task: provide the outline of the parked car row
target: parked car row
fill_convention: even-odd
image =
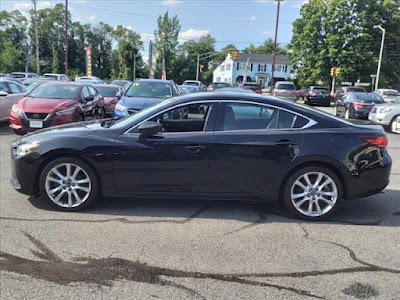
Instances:
[[[379,95],[376,93],[370,93],[350,92],[342,99],[338,99],[335,104],[334,115],[342,117],[346,119],[367,119],[376,124],[382,125],[392,132],[397,133],[398,131],[398,126],[396,122],[397,118],[400,117],[400,95],[395,100],[388,103]]]

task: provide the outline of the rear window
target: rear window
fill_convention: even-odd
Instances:
[[[312,91],[316,93],[321,93],[325,94],[329,93],[329,90],[324,88],[314,88]]]
[[[348,88],[348,91],[351,92],[365,92],[365,89],[363,88],[355,87],[352,87]]]
[[[183,85],[186,85],[196,86],[200,85],[196,82],[192,82],[188,81],[190,82],[184,82]]]
[[[226,87],[230,87],[230,84],[226,83],[212,83],[212,87],[215,89]]]
[[[43,75],[43,77],[52,79],[53,80],[57,80],[58,78],[58,76],[54,75]]]
[[[118,92],[117,88],[109,87],[96,87],[97,90],[102,96],[107,97],[116,97],[117,92]]]
[[[384,102],[384,99],[380,96],[376,94],[370,94],[364,93],[366,94],[361,93],[360,94],[356,94],[355,97],[357,100],[367,102]]]
[[[276,89],[283,90],[296,90],[296,88],[294,84],[286,84],[280,83],[282,84],[277,84]]]
[[[394,91],[385,91],[384,95],[389,96],[398,96],[398,93]]]
[[[9,77],[16,78],[25,78],[25,74],[11,74],[11,76]]]

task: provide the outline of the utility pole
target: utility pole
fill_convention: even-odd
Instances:
[[[197,67],[196,71],[197,69],[196,74],[196,81],[200,80],[199,79],[199,68],[200,54],[197,54]]]
[[[284,0],[274,0],[278,2],[277,11],[276,23],[275,32],[275,36],[273,54],[272,69],[271,82],[271,86],[275,85],[274,84],[274,74],[275,70],[276,54],[277,43],[278,29],[279,20],[280,10],[280,2]]]
[[[66,0],[65,3],[65,75],[68,75],[68,0]]]
[[[134,51],[133,64],[133,81],[135,81],[136,77],[136,54]]]
[[[380,53],[379,58],[378,67],[376,77],[375,86],[375,90],[378,89],[379,81],[380,72],[382,59],[384,45],[385,35],[385,29],[380,26],[382,25],[377,25],[379,26],[374,26],[374,28],[379,28],[382,32],[382,37]]]
[[[34,12],[34,19],[35,35],[36,53],[36,71],[39,76],[40,74],[40,70],[39,51],[39,47],[38,28],[37,11],[36,4],[37,0],[32,0],[33,4]]]

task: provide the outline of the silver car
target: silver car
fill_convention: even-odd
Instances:
[[[385,104],[378,105],[374,106],[369,114],[369,115],[368,119],[373,122],[384,126],[388,126],[391,131],[394,132],[396,128],[395,129],[396,125],[395,122],[396,118],[400,116],[400,97],[398,97],[394,102]]]
[[[289,81],[280,81],[276,82],[275,86],[272,92],[272,95],[286,100],[296,101],[296,87],[294,83]]]
[[[373,92],[379,95],[387,102],[392,102],[396,100],[400,95],[398,91],[397,90],[389,89],[378,89]]]
[[[13,105],[15,104],[24,97],[26,92],[25,87],[20,84],[16,82],[11,80],[1,79],[0,82],[0,121],[8,121],[9,114]]]

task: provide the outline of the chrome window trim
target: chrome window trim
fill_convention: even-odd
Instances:
[[[128,132],[140,126],[140,124],[149,120],[155,117],[160,114],[164,113],[170,110],[184,106],[194,104],[209,103],[214,104],[213,100],[201,100],[197,101],[189,102],[177,104],[161,111],[142,121],[125,131],[123,134],[138,134],[136,133],[130,133]],[[188,133],[192,134],[201,133],[205,133],[204,128],[205,128],[204,126],[203,131],[197,131],[177,132],[162,132],[162,134],[183,134],[183,133],[187,134]],[[205,121],[205,125],[207,124],[211,111],[209,111]],[[209,132],[212,133],[213,131]]]
[[[300,128],[287,128],[277,129],[279,128],[271,129],[250,129],[236,130],[222,131],[224,130],[218,131],[210,131],[213,132],[232,132],[255,131],[278,131],[289,130],[293,131],[298,130],[302,130],[313,126],[317,124],[316,121],[300,113],[295,112],[291,110],[278,106],[257,102],[242,100],[195,100],[191,102],[177,104],[161,111],[149,117],[130,128],[126,130],[123,134],[138,134],[136,133],[130,133],[128,132],[138,127],[140,124],[149,120],[160,114],[172,109],[178,108],[182,106],[193,104],[210,103],[233,103],[231,102],[237,103],[257,105],[274,108],[286,111],[295,115],[299,116],[308,120],[307,124]],[[203,131],[183,132],[167,132],[163,133],[171,134],[194,133],[194,134],[199,133],[205,133],[204,129]],[[207,123],[209,116],[208,114],[205,124]]]

